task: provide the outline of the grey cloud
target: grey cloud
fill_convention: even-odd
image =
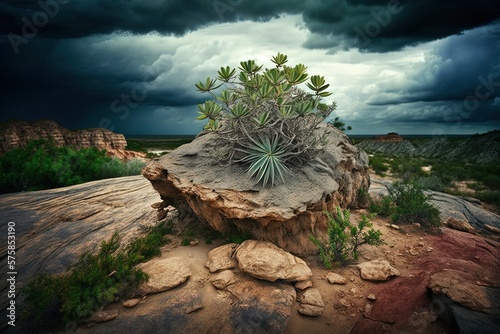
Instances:
[[[399,82],[390,83],[377,94],[372,96],[366,103],[377,105],[387,105],[422,101],[427,102],[445,101],[463,104],[467,110],[469,104],[480,104],[482,108],[486,108],[489,103],[500,95],[500,39],[489,31],[500,28],[500,23],[487,27],[479,28],[466,32],[462,35],[450,37],[445,41],[437,42],[435,48],[426,55],[425,61],[406,72],[406,77],[411,84],[401,86]]]
[[[212,1],[200,0],[185,1],[177,0],[159,0],[151,1],[129,0],[88,0],[84,1],[56,0],[47,0],[49,10],[44,10],[38,2],[8,0],[0,4],[0,34],[14,33],[21,36],[24,24],[23,16],[32,22],[36,14],[44,11],[50,14],[50,10],[54,13],[38,31],[39,36],[58,38],[68,38],[81,37],[97,34],[107,34],[117,31],[143,34],[155,31],[164,34],[180,35],[214,23],[229,22],[240,20],[253,20],[257,22],[268,20],[281,14],[302,14],[306,26],[313,34],[312,38],[304,44],[307,48],[320,48],[345,49],[355,47],[368,51],[382,52],[401,49],[405,46],[416,44],[461,33],[465,30],[488,24],[500,18],[500,6],[489,0],[443,0],[439,1],[423,0],[400,0],[375,1],[357,0],[353,1],[335,0],[318,1],[282,0],[275,1],[223,0]],[[320,42],[322,35],[327,39]]]

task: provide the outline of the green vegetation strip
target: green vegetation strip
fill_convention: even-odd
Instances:
[[[95,180],[124,176],[139,175],[146,162],[135,159],[125,162],[115,158],[108,157],[105,150],[99,150],[95,147],[76,150],[68,147],[57,147],[52,140],[33,140],[28,143],[26,147],[13,149],[0,156],[0,194],[20,191],[48,189],[79,184]]]

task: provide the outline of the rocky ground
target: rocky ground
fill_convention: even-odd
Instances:
[[[118,332],[153,333],[392,333],[451,333],[459,330],[464,333],[498,333],[500,312],[499,237],[484,227],[485,218],[492,227],[499,227],[500,218],[465,200],[436,194],[446,199],[439,201],[446,220],[468,221],[472,229],[465,228],[469,232],[443,227],[441,233],[430,233],[415,225],[394,228],[386,219],[376,218],[373,226],[382,231],[385,244],[379,247],[363,246],[358,264],[380,259],[390,263],[392,276],[382,281],[363,279],[357,264],[327,271],[315,256],[302,257],[304,264],[297,258],[267,249],[257,251],[263,259],[269,259],[270,267],[252,268],[252,251],[257,245],[247,245],[245,251],[228,246],[206,267],[209,252],[225,244],[225,240],[216,240],[208,246],[203,235],[196,236],[199,242],[189,246],[180,246],[180,237],[176,237],[163,248],[162,255],[150,269],[151,286],[144,288],[136,300],[128,301],[127,308],[122,300],[108,305],[92,319],[73,328],[80,333],[114,333]],[[98,181],[72,187],[0,196],[0,210],[3,228],[7,221],[16,221],[18,284],[19,288],[37,271],[61,272],[85,250],[94,247],[117,230],[128,239],[140,234],[140,224],[155,224],[158,212],[150,206],[160,199],[146,179],[138,176]],[[31,327],[20,319],[10,333],[24,333]],[[383,192],[383,181],[373,180],[371,193]],[[47,327],[40,332],[64,332],[64,327]],[[277,258],[289,264],[276,271]],[[5,248],[1,248],[2,268],[6,267]],[[274,273],[279,279],[270,283],[273,276],[263,277],[264,273]],[[358,219],[363,210],[353,212],[353,219]],[[5,304],[3,300],[1,317],[5,319]],[[8,287],[2,282],[2,296]],[[185,228],[179,221],[178,231]],[[22,294],[17,301],[22,304]]]

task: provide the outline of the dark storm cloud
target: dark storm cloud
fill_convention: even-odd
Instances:
[[[0,63],[3,67],[0,73],[0,121],[5,119],[4,110],[10,115],[30,119],[43,117],[58,119],[66,127],[97,127],[106,119],[118,132],[138,125],[155,130],[165,125],[177,130],[193,128],[192,120],[198,104],[206,98],[195,91],[193,83],[210,74],[215,62],[218,66],[247,49],[260,50],[258,45],[267,33],[273,35],[273,49],[278,44],[292,52],[307,51],[313,61],[321,63],[340,50],[359,49],[373,61],[382,63],[389,51],[397,51],[426,42],[444,39],[443,43],[436,45],[423,62],[397,71],[405,73],[405,80],[371,78],[361,78],[346,95],[348,99],[363,101],[361,112],[373,108],[381,116],[404,122],[447,122],[458,114],[465,121],[483,121],[498,118],[500,103],[499,88],[487,98],[469,102],[472,112],[463,109],[463,101],[470,95],[474,96],[481,74],[487,81],[490,73],[498,83],[495,55],[500,54],[500,25],[490,23],[500,17],[500,8],[493,1],[367,0],[285,0],[271,1],[229,0],[142,0],[46,0],[4,0],[0,5]],[[250,32],[247,19],[257,24],[270,21],[282,14],[297,14],[302,16],[300,42],[291,37],[292,23],[280,24],[276,30]],[[371,82],[376,89],[368,95],[359,94]],[[307,49],[327,49],[331,54],[325,55],[320,51],[302,50]],[[238,22],[229,28],[215,23]],[[225,29],[230,29],[237,39],[230,39]],[[204,33],[212,24],[216,29]],[[194,37],[193,31],[203,32]]]
[[[407,108],[411,112],[391,115],[391,120],[410,122],[418,122],[423,120],[436,123],[459,121],[468,123],[481,122],[498,122],[500,118],[500,106],[497,101],[500,97],[500,40],[496,32],[500,30],[500,23],[489,26],[475,29],[467,32],[460,36],[453,36],[443,41],[435,42],[435,48],[427,54],[425,61],[407,70],[405,79],[400,81],[396,80],[380,85],[381,89],[378,93],[373,95],[367,100],[368,104],[381,106],[398,105],[402,106],[414,104],[420,106],[426,102],[427,110],[423,107],[417,108]]]
[[[180,0],[90,0],[83,1],[61,0],[49,0],[40,5],[40,1],[26,1],[8,0],[0,4],[0,15],[3,19],[0,25],[0,33],[7,34],[11,32],[22,35],[23,22],[23,16],[32,22],[37,13],[42,11],[53,14],[39,32],[42,35],[60,38],[82,37],[94,34],[107,34],[117,31],[126,31],[134,33],[144,34],[155,31],[160,33],[180,35],[211,23],[241,19],[265,20],[274,17],[280,13],[298,13],[300,1],[287,1],[283,0],[270,2],[264,1],[229,0],[219,0],[215,1],[199,0],[184,1]]]
[[[145,34],[154,31],[164,34],[174,34],[179,35],[213,23],[248,19],[258,21],[270,19],[280,14],[302,14],[306,27],[313,33],[304,46],[311,48],[321,48],[344,49],[355,47],[365,50],[381,52],[400,49],[406,46],[441,38],[461,33],[465,30],[488,24],[500,18],[500,7],[492,0],[387,0],[383,1],[351,0],[309,1],[297,0],[261,1],[239,0],[218,0],[214,1],[200,0],[185,1],[177,0],[98,0],[75,1],[67,0],[29,1],[8,0],[0,4],[0,34],[22,36],[26,20],[32,23],[37,20],[41,25],[37,32],[41,36],[60,38],[84,37],[94,34],[107,34],[117,31]],[[43,16],[44,12],[48,14],[45,23]]]
[[[0,109],[2,113],[1,121],[13,117],[28,119],[46,118],[57,119],[62,125],[70,128],[89,127],[108,127],[103,119],[112,119],[119,125],[125,125],[121,120],[130,114],[145,110],[148,105],[151,109],[157,106],[192,106],[202,102],[202,98],[193,89],[174,84],[160,86],[152,84],[161,75],[169,72],[173,65],[168,60],[162,61],[164,49],[159,50],[149,49],[137,44],[131,46],[129,41],[120,41],[120,36],[99,36],[82,39],[49,39],[40,36],[33,40],[18,54],[4,52],[0,53],[0,63],[9,65],[4,67],[1,74]]]
[[[317,6],[308,6],[303,14],[306,25],[313,35],[306,43],[306,47],[313,47],[329,48],[333,50],[344,49],[355,47],[365,51],[380,52],[399,50],[406,46],[410,46],[461,33],[466,30],[488,24],[500,18],[500,6],[489,0],[474,1],[428,0],[388,0],[384,1],[338,1],[335,6],[330,2],[313,2]]]

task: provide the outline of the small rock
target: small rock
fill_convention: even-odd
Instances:
[[[354,287],[350,289],[350,292],[353,294],[357,294],[358,293],[358,289],[355,287]]]
[[[215,248],[208,252],[208,259],[205,265],[211,273],[215,272],[219,270],[231,269],[236,267],[237,263],[233,255],[237,246],[237,243],[232,243],[224,245],[219,247]]]
[[[414,223],[413,226],[417,228],[420,228],[421,226],[421,224],[419,223]]]
[[[410,255],[415,256],[419,255],[419,252],[412,247],[411,249],[410,247],[409,253]]]
[[[370,314],[373,308],[373,305],[369,303],[367,303],[364,308],[363,315],[366,317],[368,317]]]
[[[426,250],[426,252],[430,252],[434,250],[433,249],[432,247],[427,247]]]
[[[419,246],[424,247],[424,245],[425,245],[423,241],[420,241],[418,244]]]
[[[495,227],[487,224],[484,224],[484,226],[487,230],[496,234],[500,234],[500,228]]]
[[[339,284],[343,285],[347,284],[347,282],[346,278],[336,273],[331,272],[326,275],[326,277],[327,279],[330,284]]]
[[[162,201],[160,202],[156,202],[152,204],[151,203],[151,207],[155,209],[159,209],[164,207],[164,202]]]
[[[135,299],[130,299],[124,302],[123,302],[122,306],[127,308],[131,308],[137,305],[142,299],[134,298]]]
[[[393,276],[398,276],[400,275],[399,271],[390,265],[388,261],[384,260],[375,260],[371,261],[362,263],[357,266],[360,271],[361,277],[366,280],[380,281],[384,281],[388,279]]]
[[[389,226],[394,229],[399,230],[400,228],[398,225],[392,224]]]
[[[115,319],[118,315],[119,314],[117,310],[113,310],[115,311],[98,311],[93,314],[89,320],[90,322],[101,323],[109,321]]]
[[[456,219],[452,217],[450,217],[445,221],[445,225],[446,225],[450,228],[474,234],[476,233],[475,229],[467,222],[465,221]]]
[[[193,246],[195,246],[199,244],[199,240],[197,239],[193,239],[195,240],[190,241],[190,245]]]
[[[304,281],[300,281],[295,284],[295,288],[299,290],[304,290],[308,288],[313,286],[313,282],[310,280],[306,280]]]
[[[304,315],[311,316],[319,316],[323,313],[325,306],[320,293],[316,288],[309,288],[298,298],[299,304],[298,312]]]
[[[225,289],[230,285],[235,283],[236,281],[236,277],[232,271],[228,270],[225,270],[213,276],[210,281],[214,287],[221,290]]]
[[[166,218],[168,212],[162,209],[158,209],[157,214],[157,220],[160,221],[164,219],[165,218]]]
[[[342,298],[340,298],[338,303],[343,307],[346,308],[350,308],[351,306],[351,304],[346,300]]]
[[[376,296],[373,294],[369,294],[367,297],[367,299],[372,300],[370,301],[375,301],[376,300]]]

